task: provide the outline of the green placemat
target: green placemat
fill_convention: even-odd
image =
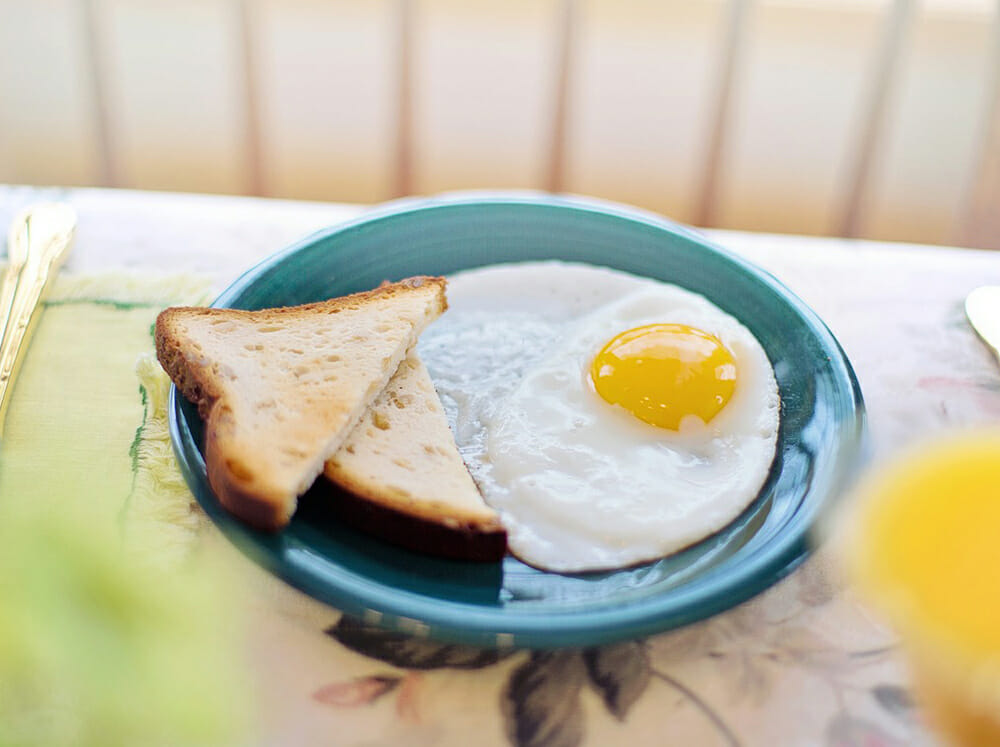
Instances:
[[[197,511],[174,463],[166,426],[166,399],[169,383],[153,357],[153,326],[157,313],[167,305],[201,303],[209,300],[209,282],[198,277],[110,273],[90,276],[61,276],[47,300],[14,389],[0,454],[0,745],[242,744],[249,712],[239,619],[242,610],[223,565],[206,556],[185,563],[208,521]]]
[[[147,387],[158,393],[149,366],[144,366],[142,383],[136,377],[137,359],[153,351],[152,326],[159,311],[167,305],[207,302],[209,287],[205,280],[188,276],[145,276],[112,272],[98,276],[61,276],[48,297],[12,395],[0,458],[0,496],[21,496],[23,500],[84,504],[96,521],[117,521],[134,491],[148,492],[149,478],[142,475],[145,457],[153,451],[138,444],[137,426],[157,403]]]

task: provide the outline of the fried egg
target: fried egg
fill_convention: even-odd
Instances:
[[[560,573],[618,569],[672,554],[716,532],[737,517],[758,496],[774,458],[779,420],[779,393],[767,355],[747,328],[702,297],[675,286],[602,268],[553,262],[495,266],[461,273],[449,279],[449,311],[421,337],[420,351],[449,413],[459,447],[488,504],[500,512],[512,554],[530,565]]]

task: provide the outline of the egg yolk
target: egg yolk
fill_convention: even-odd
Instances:
[[[726,404],[735,390],[737,369],[733,356],[716,336],[684,324],[652,324],[628,330],[612,338],[595,357],[591,366],[591,377],[597,393],[607,402],[621,406],[642,421],[662,428],[678,430],[682,419],[693,414],[707,424]]]

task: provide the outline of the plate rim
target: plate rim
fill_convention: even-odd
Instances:
[[[640,637],[690,624],[741,604],[789,575],[812,551],[811,533],[831,499],[849,483],[866,457],[867,414],[859,381],[842,346],[821,318],[773,274],[711,240],[700,231],[642,209],[600,199],[522,190],[478,190],[396,200],[368,209],[356,218],[320,229],[261,260],[237,277],[212,303],[211,307],[228,307],[262,274],[300,251],[332,237],[387,218],[443,207],[506,204],[567,208],[613,216],[664,230],[698,244],[699,248],[722,256],[769,290],[799,315],[826,350],[835,351],[835,379],[852,404],[839,429],[835,456],[808,486],[780,534],[752,552],[737,569],[728,569],[722,583],[674,588],[667,594],[648,596],[625,608],[610,606],[582,611],[510,610],[430,597],[416,592],[391,588],[336,565],[338,583],[331,588],[328,568],[324,573],[325,583],[285,555],[262,549],[256,532],[223,511],[205,483],[203,459],[188,429],[176,387],[171,385],[168,406],[170,439],[186,482],[215,525],[250,559],[294,587],[336,609],[391,630],[458,643],[492,647],[556,648],[600,644]],[[804,504],[813,492],[820,496]]]

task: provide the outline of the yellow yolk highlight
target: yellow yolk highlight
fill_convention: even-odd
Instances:
[[[591,377],[596,391],[607,402],[621,406],[640,420],[661,428],[678,430],[684,417],[695,415],[707,424],[730,400],[736,385],[737,369],[733,356],[716,336],[685,324],[652,324],[627,330],[612,338],[596,355],[591,366]]]

